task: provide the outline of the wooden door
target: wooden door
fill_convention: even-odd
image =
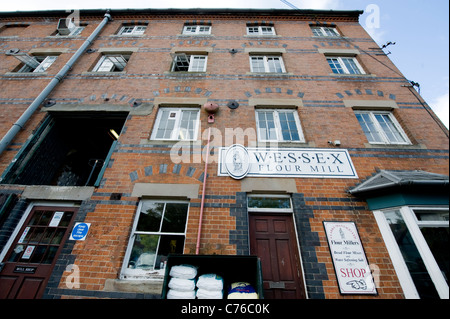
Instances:
[[[4,266],[0,272],[0,299],[36,299],[41,297],[43,293],[56,261],[61,250],[70,232],[73,222],[73,218],[77,210],[75,207],[50,207],[36,206],[32,210],[13,243],[3,262]]]
[[[305,298],[305,293],[303,281],[302,272],[293,222],[291,214],[284,215],[282,214],[249,214],[250,246],[251,254],[256,255],[261,259],[264,289],[264,296],[268,299],[298,299]]]

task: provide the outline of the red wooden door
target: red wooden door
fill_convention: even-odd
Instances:
[[[69,234],[72,224],[73,218],[77,210],[75,207],[49,207],[37,206],[32,209],[27,220],[22,227],[12,245],[4,260],[4,266],[0,273],[0,299],[36,299],[41,297],[44,291],[58,256]]]
[[[305,293],[301,267],[294,227],[291,215],[273,214],[275,215],[261,214],[249,214],[250,246],[251,254],[256,255],[261,259],[264,289],[264,296],[268,299],[298,299],[305,298]]]

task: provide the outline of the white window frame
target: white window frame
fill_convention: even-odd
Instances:
[[[290,195],[278,194],[248,194],[247,199],[247,208],[248,212],[257,212],[278,213],[291,213],[293,212],[293,208],[292,199]],[[256,207],[256,208],[248,206],[248,199],[253,197],[275,198],[284,198],[282,199],[288,198],[290,203],[290,207],[288,208],[264,208]]]
[[[160,236],[167,235],[184,236],[185,240],[184,245],[186,245],[186,234],[189,217],[190,206],[190,202],[186,200],[153,200],[147,199],[149,200],[140,200],[136,213],[133,224],[122,266],[120,275],[120,279],[152,279],[152,274],[161,275],[165,275],[165,269],[143,270],[145,269],[129,269],[127,268],[132,251],[136,235],[155,235]],[[183,233],[177,233],[156,231],[138,231],[136,230],[141,212],[142,207],[145,202],[172,204],[175,203],[179,203],[188,204],[185,228]],[[157,245],[156,253],[159,249],[159,240]],[[157,258],[157,254],[155,256],[155,262]],[[155,263],[154,268],[157,265]],[[163,215],[161,218],[163,219]],[[162,220],[161,223],[162,226]],[[184,252],[184,246],[183,249]]]
[[[449,299],[449,287],[425,239],[420,230],[420,226],[439,227],[449,227],[449,222],[418,222],[413,210],[433,210],[448,211],[449,207],[420,207],[404,206],[399,208],[392,208],[374,211],[374,215],[389,253],[391,259],[406,298],[409,299],[421,299],[418,293],[398,245],[387,221],[384,213],[390,211],[400,211],[402,217],[424,262],[426,268],[441,299]]]
[[[185,35],[207,35],[211,34],[211,26],[205,25],[185,25],[183,28],[182,34]]]
[[[329,60],[332,59],[336,59],[340,68],[343,70],[343,73],[338,72],[334,72],[333,68],[329,65],[332,70],[333,74],[337,74],[356,75],[365,75],[366,73],[356,58],[357,57],[347,56],[326,56],[327,62],[329,64]],[[347,66],[344,61],[344,59],[348,59],[352,61],[355,65],[357,70],[360,73],[351,73],[351,71]],[[336,64],[334,61],[332,63]]]
[[[408,137],[396,119],[392,112],[386,111],[363,111],[355,110],[355,115],[360,114],[368,114],[372,122],[375,127],[376,132],[369,132],[372,133],[376,133],[379,137],[383,140],[379,142],[373,141],[369,141],[366,134],[366,137],[370,144],[387,145],[410,145],[412,144]],[[394,126],[394,127],[404,140],[404,142],[400,142],[390,141],[385,131],[380,124],[376,118],[375,115],[388,115],[389,118]]]
[[[118,33],[118,35],[127,36],[131,36],[142,35],[145,33],[147,26],[143,25],[124,25],[126,26],[122,26]],[[130,30],[132,31],[127,31]]]
[[[286,70],[283,59],[281,55],[259,55],[253,54],[249,56],[250,62],[251,73],[266,73],[281,74],[286,73]],[[281,71],[282,72],[271,72],[270,69],[269,60],[273,58],[278,58],[280,63]],[[264,72],[259,72],[255,70],[254,71],[253,60],[253,59],[257,58],[263,58]]]
[[[205,53],[205,55],[192,55],[183,53],[179,53],[174,55],[171,71],[172,72],[206,72],[207,66],[208,57]],[[188,70],[186,71],[181,71],[175,70],[178,59],[184,59],[186,64],[187,62],[188,64]],[[193,69],[196,64],[196,60],[204,60],[203,65],[201,69]]]
[[[275,142],[296,143],[305,143],[305,140],[300,120],[296,109],[272,109],[260,108],[255,110],[256,123],[257,127],[258,141],[263,142]],[[299,141],[293,140],[284,140],[283,138],[281,125],[279,117],[280,112],[288,113],[288,112],[293,114],[297,128],[299,137]],[[271,112],[273,113],[275,128],[276,135],[276,139],[271,140],[269,139],[264,139],[262,136],[259,123],[259,119],[258,112]]]
[[[275,28],[274,26],[247,26],[247,35],[254,36],[274,36],[276,35]],[[253,29],[254,31],[251,30]]]
[[[317,26],[311,26],[312,31],[314,36],[319,37],[339,37],[341,36],[335,27]],[[331,36],[330,33],[333,33]]]
[[[124,71],[125,68],[128,63],[130,56],[131,55],[113,54],[104,54],[97,63],[93,69],[92,72],[106,73],[111,72],[120,72]]]
[[[166,107],[160,107],[157,116],[151,137],[152,140],[160,140],[183,141],[196,141],[197,139],[200,123],[200,108]],[[197,116],[194,125],[194,136],[187,138],[180,138],[181,124],[182,115],[183,111],[197,111]],[[173,112],[174,116],[174,128],[171,133],[170,138],[157,138],[157,134],[159,126],[160,126],[161,122],[163,111],[170,111],[169,117]]]
[[[31,56],[27,55],[25,56],[18,56],[17,58],[23,62],[24,64],[21,69],[16,72],[21,73],[26,73],[30,72],[35,73],[42,73],[46,71],[54,62],[57,58],[59,56],[55,55],[50,55],[45,57],[41,56]]]

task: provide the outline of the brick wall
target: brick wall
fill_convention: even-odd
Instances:
[[[204,162],[172,163],[169,153],[174,143],[149,141],[158,110],[156,105],[149,114],[139,116],[133,102],[138,100],[151,105],[157,98],[205,98],[220,105],[215,124],[207,125],[207,113],[201,110],[200,145],[192,148],[190,155],[197,158],[206,145],[206,127],[216,128],[212,147],[225,145],[225,128],[256,128],[254,106],[250,106],[250,99],[303,99],[298,111],[306,142],[303,147],[329,148],[328,140],[341,140],[341,148],[348,149],[361,181],[381,169],[421,170],[448,175],[448,139],[409,90],[401,85],[408,83],[386,55],[373,55],[381,52],[356,20],[328,18],[346,38],[313,38],[310,28],[311,17],[241,17],[206,16],[201,18],[212,22],[212,36],[180,36],[184,21],[199,19],[195,16],[165,17],[143,15],[138,19],[149,22],[144,36],[129,37],[113,35],[123,23],[137,20],[132,16],[115,16],[90,47],[97,51],[83,56],[49,97],[59,105],[65,105],[73,110],[84,105],[93,105],[103,108],[125,106],[130,112],[100,186],[90,200],[82,203],[76,220],[91,223],[88,240],[81,242],[68,242],[54,272],[46,293],[46,298],[103,297],[156,297],[151,294],[139,294],[104,291],[106,281],[118,278],[139,199],[131,194],[136,183],[172,183],[200,185],[198,197],[191,200],[184,253],[195,253],[204,169]],[[293,194],[294,214],[308,295],[312,298],[344,298],[339,292],[322,223],[325,219],[356,221],[369,262],[378,265],[382,286],[378,288],[378,298],[403,298],[402,291],[372,213],[364,203],[345,192],[360,181],[333,179],[296,179],[297,193]],[[37,50],[67,49],[43,75],[25,75],[9,74],[19,63],[14,57],[3,57],[0,66],[0,132],[2,136],[54,74],[59,70],[97,25],[101,18],[81,18],[87,25],[80,37],[58,38],[48,36],[54,32],[57,19],[29,18],[30,27],[21,29],[20,38],[0,35],[0,50],[19,48],[24,51]],[[241,182],[217,175],[217,163],[211,163],[208,168],[204,217],[200,250],[201,254],[249,254],[246,192],[241,192]],[[414,145],[405,147],[368,148],[366,138],[351,108],[345,107],[344,100],[395,101],[399,107],[393,113]],[[205,74],[170,74],[171,52],[174,48],[208,48],[208,66]],[[333,76],[324,56],[318,49],[359,49],[358,60],[368,74],[363,76]],[[245,49],[271,49],[286,50],[282,55],[288,75],[250,75],[249,54]],[[99,57],[101,49],[135,48],[123,73],[102,75],[89,73]],[[36,113],[0,158],[0,171],[3,172],[17,152],[45,115],[45,108]],[[277,36],[264,38],[246,36],[246,24],[249,20],[256,21],[270,20],[274,22]],[[77,290],[66,288],[65,283],[71,272],[65,269],[71,262],[79,266],[81,287]],[[238,101],[239,107],[233,111],[226,106],[230,100]],[[110,200],[112,193],[121,193],[121,200]],[[254,141],[254,137],[244,142],[246,147]],[[230,54],[229,49],[236,49],[238,53]]]

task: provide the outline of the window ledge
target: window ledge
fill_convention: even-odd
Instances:
[[[364,143],[365,148],[380,149],[427,149],[426,145],[422,144],[376,144]]]
[[[246,75],[259,76],[278,76],[282,77],[293,76],[294,74],[289,72],[281,73],[263,72],[247,72]]]
[[[89,76],[118,76],[126,74],[126,71],[116,72],[95,72],[89,71],[91,72],[82,72],[83,77],[84,76],[88,75]]]
[[[46,76],[49,74],[46,72],[8,72],[4,74],[7,76],[20,76],[33,77]]]
[[[341,74],[331,73],[328,75],[336,77],[341,77],[345,78],[346,77],[376,77],[376,75],[374,74]]]

